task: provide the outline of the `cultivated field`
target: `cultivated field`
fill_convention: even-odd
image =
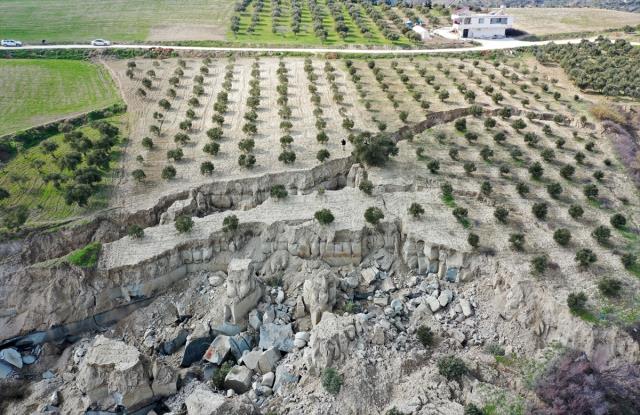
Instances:
[[[515,17],[515,28],[533,35],[546,35],[563,33],[586,32],[593,32],[621,28],[626,25],[637,26],[640,22],[640,14],[636,13],[590,8],[511,8],[507,11]]]
[[[43,38],[50,42],[79,42],[101,37],[115,41],[178,40],[224,39],[234,2],[225,0],[187,0],[183,1],[163,0],[111,0],[107,2],[94,0],[5,0],[0,3],[0,36],[4,38],[14,38],[29,42],[40,42]]]
[[[37,125],[59,118],[108,106],[119,101],[119,95],[111,78],[104,67],[85,62],[56,60],[0,60],[0,135],[6,134]]]
[[[55,144],[55,151],[45,152],[42,144],[22,150],[5,164],[0,171],[0,188],[8,192],[9,197],[0,201],[0,209],[11,211],[18,206],[26,206],[29,210],[29,223],[53,222],[69,218],[85,215],[90,212],[108,207],[110,193],[114,177],[110,169],[118,166],[118,161],[121,155],[119,148],[121,136],[110,154],[108,166],[102,166],[99,170],[104,177],[94,185],[94,191],[86,206],[79,206],[75,203],[65,203],[65,188],[73,184],[75,175],[90,166],[87,160],[90,156],[91,150],[83,152],[81,161],[72,169],[61,168],[59,163],[76,150],[70,141],[61,133],[47,139],[46,142]],[[75,130],[91,141],[90,147],[96,148],[100,133],[88,125]],[[127,128],[125,116],[116,116],[105,120],[123,132]]]

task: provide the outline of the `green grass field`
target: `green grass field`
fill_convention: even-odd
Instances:
[[[165,36],[171,35],[175,40],[198,40],[214,38],[222,39],[228,27],[229,21],[235,2],[231,0],[112,0],[108,1],[88,0],[1,0],[0,5],[0,38],[13,38],[28,42],[40,42],[43,38],[50,42],[69,42],[88,41],[100,37],[116,41],[129,41],[164,40]]]
[[[116,103],[121,99],[107,70],[101,66],[81,61],[46,60],[0,60],[0,135],[24,129],[72,114],[100,108]]]
[[[0,170],[0,188],[7,190],[11,197],[0,202],[0,208],[6,208],[10,209],[18,205],[28,206],[30,213],[27,224],[33,224],[60,220],[81,215],[88,212],[106,208],[108,204],[109,189],[113,179],[113,170],[117,167],[120,154],[120,150],[117,145],[113,149],[111,165],[111,171],[106,173],[104,178],[99,187],[99,192],[90,198],[88,206],[66,205],[64,198],[64,184],[57,190],[52,183],[45,183],[42,178],[45,174],[61,172],[55,161],[71,150],[68,144],[64,142],[62,133],[47,139],[59,145],[54,155],[45,155],[41,150],[41,146],[35,146],[20,152]],[[117,126],[122,134],[126,128],[126,115],[119,115],[105,120]],[[78,128],[91,140],[96,140],[99,136],[99,132],[88,126]],[[86,166],[84,161],[78,168]]]

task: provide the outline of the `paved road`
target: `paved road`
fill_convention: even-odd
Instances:
[[[20,48],[4,48],[0,50],[25,49],[33,50],[52,49],[137,49],[170,48],[175,50],[196,51],[246,52],[265,52],[306,53],[310,54],[331,53],[368,54],[372,55],[379,54],[424,54],[457,53],[520,48],[544,45],[553,42],[558,44],[579,43],[582,38],[564,40],[528,42],[512,39],[486,40],[476,40],[482,45],[464,48],[428,49],[342,49],[320,48],[268,48],[246,47],[218,47],[176,46],[141,44],[118,44],[107,47],[97,47],[89,45],[77,44],[45,45],[26,45]],[[638,46],[638,41],[631,44]]]

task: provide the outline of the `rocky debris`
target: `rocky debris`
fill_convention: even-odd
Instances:
[[[270,387],[274,386],[275,376],[274,372],[268,372],[263,375],[261,380],[261,384],[264,386]]]
[[[212,336],[207,336],[205,337],[201,337],[189,340],[189,341],[186,345],[180,365],[182,367],[188,367],[192,364],[202,359],[212,342]]]
[[[160,344],[158,349],[159,353],[166,355],[170,355],[176,352],[180,348],[186,344],[187,338],[189,334],[187,330],[181,329],[175,338],[169,341],[163,342]]]
[[[204,385],[198,385],[185,400],[185,403],[188,415],[250,415],[257,414],[256,408],[248,399],[239,397],[229,399],[221,395],[214,392]]]
[[[302,331],[295,334],[294,345],[296,348],[301,349],[305,347],[309,341],[310,339],[310,333],[308,332]]]
[[[225,322],[230,322],[234,324],[240,323],[258,303],[262,295],[262,291],[256,280],[254,269],[251,259],[232,259],[229,264],[228,269],[226,285],[227,302],[225,305]]]
[[[265,351],[255,350],[244,354],[241,361],[250,369],[260,374],[264,374],[275,370],[277,363],[281,358],[281,354],[279,350],[275,348],[270,348]]]
[[[453,295],[451,291],[448,289],[446,289],[442,291],[438,297],[438,301],[441,307],[446,307],[449,303],[451,300]]]
[[[336,301],[337,286],[338,282],[337,278],[333,272],[329,270],[322,270],[305,281],[303,287],[303,295],[304,303],[311,316],[311,321],[313,325],[317,325],[325,311],[331,311]]]
[[[259,330],[261,325],[262,325],[262,318],[259,311],[256,308],[249,313],[249,318],[248,322],[250,327],[254,330],[257,331]]]
[[[432,296],[428,296],[427,298],[426,296],[426,301],[431,311],[435,313],[436,312],[441,308],[441,304],[437,298]]]
[[[290,386],[297,384],[300,379],[300,376],[294,372],[294,370],[292,366],[288,364],[282,364],[277,367],[275,373],[275,378],[273,388],[274,392],[281,392]]]
[[[149,383],[150,376],[146,369],[139,351],[134,347],[128,345],[121,341],[109,339],[99,334],[88,349],[79,366],[76,382],[78,389],[87,395],[91,401],[96,403],[103,408],[108,408],[117,405],[123,405],[129,408],[133,408],[153,398],[153,392]]]
[[[294,348],[294,336],[291,324],[280,325],[273,323],[265,323],[260,328],[260,336],[259,347],[264,350],[275,348],[283,352],[291,352]]]
[[[252,370],[245,366],[234,366],[229,372],[225,378],[224,383],[225,388],[234,390],[237,393],[242,394],[248,391],[251,387],[253,374]]]
[[[177,391],[177,372],[167,364],[156,361],[153,363],[152,370],[153,379],[152,388],[154,396],[169,396],[175,394]]]
[[[0,351],[0,360],[1,360],[19,369],[23,367],[23,362],[21,354],[15,349],[11,348],[7,348]]]
[[[463,298],[461,299],[460,300],[460,304],[461,310],[465,317],[469,317],[473,314],[473,310],[469,300]]]
[[[209,275],[208,280],[209,284],[213,287],[217,287],[222,285],[225,281],[227,276],[227,274],[222,271],[218,271]]]
[[[247,333],[241,333],[234,336],[220,335],[215,338],[205,353],[203,359],[217,365],[220,365],[232,355],[237,361],[241,358],[245,351],[249,351],[253,347],[254,341],[252,336]]]

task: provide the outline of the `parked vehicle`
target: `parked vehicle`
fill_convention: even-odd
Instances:
[[[20,47],[22,46],[22,42],[15,40],[1,40],[0,43],[1,46],[6,47]]]
[[[111,44],[111,42],[107,40],[101,39],[96,39],[92,41],[91,40],[91,45],[94,46],[110,46]]]

